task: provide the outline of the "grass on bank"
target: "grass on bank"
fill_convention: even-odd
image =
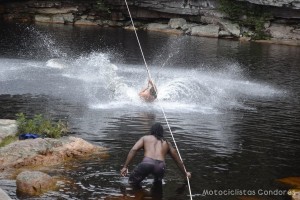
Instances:
[[[23,113],[19,113],[18,112],[16,122],[17,120],[18,130],[15,136],[8,136],[4,138],[3,139],[0,143],[0,148],[5,146],[13,142],[18,140],[19,136],[24,133],[33,133],[39,135],[40,137],[55,138],[59,138],[67,134],[68,130],[67,123],[63,122],[60,120],[57,122],[52,121],[43,117],[41,114],[37,115],[30,119]]]
[[[18,137],[16,136],[8,136],[4,138],[3,139],[0,143],[0,148],[5,146],[13,142],[18,140]]]
[[[38,135],[41,137],[55,138],[59,138],[66,134],[68,132],[68,128],[66,123],[65,123],[60,120],[57,122],[55,122],[45,118],[40,114],[36,115],[31,119],[27,118],[27,116],[23,113],[19,113],[15,116],[17,116],[17,120],[18,129],[17,136],[18,136],[23,133],[33,133]]]

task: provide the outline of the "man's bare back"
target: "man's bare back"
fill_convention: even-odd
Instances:
[[[184,176],[190,178],[192,173],[186,171],[185,167],[176,150],[172,147],[171,143],[166,141],[163,136],[163,128],[160,123],[155,123],[151,128],[151,135],[144,136],[139,139],[131,149],[128,154],[124,165],[120,173],[124,177],[128,172],[128,166],[131,162],[135,156],[138,150],[144,149],[144,158],[142,162],[136,167],[129,177],[129,181],[133,184],[138,184],[147,176],[152,173],[154,175],[155,179],[161,181],[164,175],[165,167],[165,163],[164,161],[167,154],[169,154],[175,162]]]
[[[144,156],[147,157],[157,160],[159,160],[164,161],[165,159],[166,154],[169,152],[169,146],[167,142],[163,140],[158,140],[155,136],[151,135],[148,135],[141,138],[143,140],[144,144]]]

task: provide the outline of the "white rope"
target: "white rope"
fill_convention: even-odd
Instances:
[[[147,64],[139,39],[133,20],[130,10],[128,5],[127,0],[124,0],[130,17],[134,32],[135,32],[136,37],[140,50],[141,53],[146,67],[149,78],[149,80],[151,80],[152,82],[150,71]],[[159,104],[168,127],[169,131],[171,134],[176,150],[183,165],[184,171],[187,172],[180,153],[178,147],[171,129],[166,115],[163,107]],[[187,175],[186,177],[187,181],[190,195],[190,199],[192,200],[192,194],[189,179]],[[156,93],[157,93],[157,91],[156,87],[153,87]]]

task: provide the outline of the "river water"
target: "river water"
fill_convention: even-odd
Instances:
[[[47,172],[54,176],[64,177],[65,181],[58,190],[37,198],[27,198],[16,195],[14,180],[0,180],[0,187],[8,191],[10,196],[16,199],[137,199],[140,195],[147,199],[189,199],[189,192],[176,166],[170,158],[166,159],[167,167],[162,192],[150,192],[152,178],[147,179],[143,184],[144,192],[136,194],[127,185],[127,178],[120,178],[119,172],[128,152],[137,139],[148,133],[152,123],[163,122],[168,140],[172,141],[165,122],[160,106],[164,109],[181,154],[187,169],[192,172],[191,187],[194,199],[241,199],[255,195],[259,199],[291,199],[286,195],[269,195],[261,192],[267,191],[286,190],[291,187],[279,183],[277,179],[293,176],[299,176],[300,108],[299,98],[300,88],[300,48],[296,47],[253,43],[186,36],[178,36],[142,31],[138,32],[151,75],[157,85],[159,93],[157,101],[151,104],[142,102],[136,93],[146,84],[147,72],[133,32],[117,28],[79,27],[59,25],[41,25],[1,24],[0,35],[0,118],[14,119],[16,113],[23,112],[30,116],[40,114],[53,119],[62,119],[68,121],[72,134],[98,145],[108,147],[109,158],[105,159],[94,157],[87,159],[80,159],[54,167]],[[130,170],[142,159],[141,152],[133,162]],[[222,193],[206,195],[211,189]],[[246,190],[246,195],[240,194]]]

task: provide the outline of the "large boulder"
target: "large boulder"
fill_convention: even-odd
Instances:
[[[16,182],[17,188],[17,192],[22,194],[23,195],[36,196],[46,192],[50,190],[53,190],[56,186],[56,180],[54,179],[50,176],[42,172],[36,171],[24,171],[17,175]]]
[[[170,20],[168,24],[171,28],[176,29],[182,28],[186,23],[187,25],[187,21],[185,19],[181,18],[174,18],[170,19]]]
[[[183,31],[178,29],[174,29],[170,28],[170,26],[166,24],[155,23],[151,23],[145,28],[149,31],[160,32],[164,33],[180,35],[184,33]]]
[[[287,39],[300,40],[300,30],[295,28],[294,27],[283,24],[279,24],[273,23],[268,29],[270,33],[270,34],[273,38],[280,39]]]
[[[0,119],[0,143],[2,140],[3,139],[8,136],[14,136],[17,132],[17,124],[16,120]]]
[[[85,156],[91,154],[97,153],[104,158],[107,156],[105,149],[98,146],[93,145],[80,138],[72,137],[64,137],[59,139],[48,138],[42,139],[44,138],[31,139],[19,141],[10,144],[0,149],[0,171],[5,171],[13,169],[20,168],[24,166],[37,166],[42,165],[46,166],[61,163],[67,159],[76,157]]]
[[[222,26],[224,30],[232,34],[233,36],[238,37],[239,37],[241,33],[239,25],[235,23],[233,23],[227,20],[220,20],[219,22],[221,26]]]
[[[191,28],[191,35],[195,36],[212,37],[217,38],[219,35],[219,26],[217,25],[206,25],[202,26],[196,26]]]
[[[73,23],[74,17],[72,13],[67,13],[69,14],[59,14],[49,15],[39,14],[35,15],[35,22],[45,23],[49,23],[62,24]]]

